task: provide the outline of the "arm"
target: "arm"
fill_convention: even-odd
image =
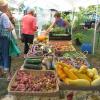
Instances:
[[[47,30],[47,32],[50,32],[53,27],[55,23],[54,21]]]
[[[46,35],[51,31],[55,24],[55,21],[54,21],[45,32],[45,36]]]

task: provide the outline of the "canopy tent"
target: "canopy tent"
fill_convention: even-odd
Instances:
[[[8,0],[10,5],[10,6],[18,8],[22,3],[26,6],[28,6],[32,8],[33,7],[39,7],[45,9],[55,9],[59,11],[66,11],[71,10],[73,14],[73,10],[74,10],[79,7],[87,7],[91,5],[97,5],[96,8],[96,15],[98,11],[98,4],[100,4],[100,0]],[[95,24],[95,28],[93,42],[93,55],[94,53],[95,44],[96,36],[96,22]],[[16,4],[18,5],[15,5]]]
[[[25,5],[32,7],[36,6],[34,7],[40,7],[46,9],[55,9],[59,11],[66,11],[71,10],[74,8],[72,7],[77,8],[81,6],[82,7],[86,7],[90,5],[95,5],[100,4],[100,0],[8,0],[10,6],[14,7],[18,7],[23,3],[25,3]]]

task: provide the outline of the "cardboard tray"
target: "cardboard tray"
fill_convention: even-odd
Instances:
[[[8,93],[12,94],[13,95],[26,95],[30,96],[28,95],[33,96],[52,96],[50,95],[54,96],[59,94],[59,88],[57,76],[55,72],[56,71],[52,71],[54,73],[57,80],[56,81],[56,89],[54,90],[44,91],[46,92],[42,91],[44,92],[40,91],[41,92],[31,91],[32,92],[27,91],[21,92],[23,91],[13,91],[11,90],[11,86],[14,82],[18,71],[16,71],[13,77],[8,86]],[[45,71],[41,70],[37,71],[39,70],[34,70],[24,69],[24,71],[34,73],[34,75],[39,74],[45,72]],[[51,71],[51,70],[47,70],[47,71]]]

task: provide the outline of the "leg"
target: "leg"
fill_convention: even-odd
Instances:
[[[27,41],[25,41],[24,44],[24,54],[27,54],[29,49],[29,46]]]
[[[9,65],[9,39],[6,37],[2,37],[2,42],[1,46],[2,48],[1,47],[2,57],[4,70],[8,71],[10,66]]]
[[[24,54],[27,54],[29,49],[28,41],[28,37],[25,33],[24,36]]]

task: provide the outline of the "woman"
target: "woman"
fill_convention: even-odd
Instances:
[[[70,26],[68,21],[65,21],[65,20],[61,18],[61,14],[58,12],[56,12],[54,16],[55,18],[54,22],[52,22],[52,23],[48,29],[46,30],[46,34],[50,32],[54,26],[66,28],[65,29],[67,32],[67,28]]]
[[[1,60],[1,67],[4,71],[5,72],[9,72],[10,70],[10,60],[11,60],[9,56],[9,42],[10,42],[9,38],[11,34],[11,32],[13,29],[13,28],[10,21],[8,15],[7,17],[6,13],[8,10],[8,5],[6,0],[0,0],[0,48],[1,52],[0,56]]]

